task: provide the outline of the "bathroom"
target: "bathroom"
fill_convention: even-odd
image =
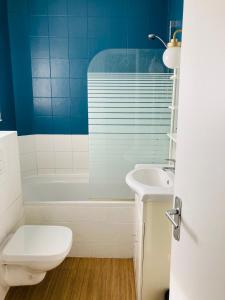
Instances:
[[[0,300],[217,300],[225,300],[225,250],[224,235],[225,225],[224,154],[225,150],[224,119],[225,110],[223,73],[225,46],[225,3],[219,0],[0,0],[0,238]]]

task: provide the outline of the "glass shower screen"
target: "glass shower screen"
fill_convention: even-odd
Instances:
[[[125,177],[128,172],[134,168],[135,164],[147,163],[156,164],[164,163],[165,158],[168,158],[169,152],[169,141],[167,134],[170,129],[170,122],[171,116],[169,108],[172,100],[173,81],[171,79],[171,73],[163,66],[162,59],[162,50],[158,49],[151,50],[121,49],[111,49],[99,53],[91,62],[88,71],[88,108],[89,130],[89,153],[90,175],[90,198],[94,199],[111,200],[113,199],[118,200],[131,199],[132,195],[125,182]]]

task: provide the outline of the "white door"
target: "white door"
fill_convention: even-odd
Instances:
[[[173,240],[172,245],[172,254],[170,300],[225,300],[225,0],[184,0],[184,25],[181,67],[180,91],[178,126],[177,163],[175,185],[175,194],[183,200],[181,234],[180,242]]]

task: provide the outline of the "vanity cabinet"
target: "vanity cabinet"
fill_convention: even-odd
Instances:
[[[134,262],[136,284],[137,300],[164,300],[165,291],[169,288],[170,257],[171,239],[171,226],[165,216],[165,211],[172,208],[172,196],[161,197],[157,199],[151,198],[148,199],[143,202],[139,198],[137,194],[135,196],[135,216],[136,220],[135,231]]]

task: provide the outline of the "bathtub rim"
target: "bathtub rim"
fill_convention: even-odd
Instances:
[[[88,184],[90,176],[88,172],[84,172],[86,173],[81,173],[63,174],[55,174],[49,173],[51,174],[37,174],[29,175],[22,177],[22,184],[23,184],[30,181],[32,182],[32,180],[39,179],[39,180],[48,179],[52,180],[57,178],[58,179],[64,178],[65,180],[74,179],[86,179]]]
[[[114,207],[121,206],[134,206],[135,202],[135,200],[123,200],[104,200],[98,199],[100,200],[93,200],[73,201],[27,201],[23,200],[24,205],[27,206],[29,205],[34,206],[38,205],[45,206],[45,205],[48,206],[55,204],[56,205],[72,205],[76,204],[82,206],[90,205],[91,206],[96,206],[100,204],[102,205]]]
[[[36,179],[36,183],[66,182],[83,183],[89,184],[89,179],[90,177],[88,172],[84,172],[86,173],[63,174],[39,174],[29,175],[25,177],[22,178],[22,187],[27,184],[32,184]],[[67,204],[65,205],[74,204],[83,204],[84,206],[87,204],[93,204],[93,206],[99,204],[99,203],[104,204],[108,207],[110,203],[112,205],[110,206],[126,205],[130,204],[132,206],[135,200],[133,196],[133,199],[115,199],[117,200],[104,198],[102,199],[97,199],[93,198],[93,200],[87,199],[89,200],[83,200],[61,201],[47,201],[39,200],[41,201],[27,200],[23,200],[24,205],[43,205],[60,204],[60,205]],[[77,181],[75,180],[78,179]]]

